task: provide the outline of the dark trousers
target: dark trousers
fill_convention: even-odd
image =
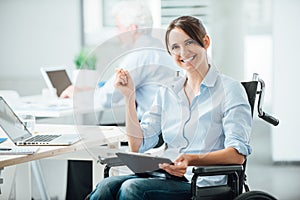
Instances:
[[[92,171],[92,161],[86,161],[68,160],[68,166],[67,181],[67,185],[66,200],[83,200],[92,190],[92,176],[93,178]]]

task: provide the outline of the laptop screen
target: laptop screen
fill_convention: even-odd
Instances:
[[[46,71],[46,72],[51,83],[54,88],[56,88],[57,92],[57,96],[61,96],[60,95],[66,88],[72,84],[70,80],[66,71],[67,70],[54,70],[52,71]]]
[[[27,130],[25,126],[17,116],[12,110],[2,97],[0,97],[0,126],[6,133],[10,139],[14,142],[21,141],[27,138],[31,137],[31,133]]]

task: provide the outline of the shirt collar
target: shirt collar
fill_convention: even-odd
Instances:
[[[211,65],[208,71],[208,72],[204,78],[204,79],[201,84],[202,85],[208,87],[213,87],[215,84],[217,80],[217,78],[219,74],[219,72],[213,67]]]
[[[180,76],[176,77],[171,86],[173,91],[174,91],[177,95],[179,91],[183,88],[187,78],[186,75],[184,76]]]
[[[213,87],[215,84],[217,80],[219,73],[214,67],[210,66],[209,70],[201,84],[200,87],[202,86],[209,87]],[[172,84],[172,90],[177,94],[183,88],[187,78],[186,75],[184,76],[180,76],[175,78],[174,82]]]

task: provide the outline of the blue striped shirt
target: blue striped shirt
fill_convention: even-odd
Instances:
[[[143,142],[138,151],[143,152],[155,146],[158,140],[159,133],[162,132],[164,141],[168,145],[168,149],[164,153],[164,157],[168,157],[174,160],[179,154],[202,154],[223,149],[229,147],[233,147],[241,154],[247,156],[251,153],[251,149],[249,145],[249,138],[251,133],[252,119],[250,106],[248,102],[246,93],[241,83],[219,73],[212,66],[200,85],[200,93],[195,96],[190,104],[184,90],[185,77],[180,77],[171,84],[161,87],[153,103],[150,111],[145,113],[142,119],[141,124],[144,136]],[[203,186],[221,184],[225,183],[224,175],[215,177],[206,177],[198,179],[198,184]],[[189,166],[185,177],[191,180],[192,172]]]

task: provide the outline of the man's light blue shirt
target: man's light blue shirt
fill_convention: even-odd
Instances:
[[[176,71],[181,70],[175,64],[170,55],[168,54],[160,41],[150,36],[140,36],[139,39],[135,43],[133,48],[124,55],[124,58],[118,66],[119,68],[123,68],[129,71],[135,85],[138,118],[141,119],[144,113],[149,110],[156,94],[160,87],[173,80],[176,74]],[[109,108],[120,105],[124,105],[124,98],[120,91],[114,88],[115,76],[112,76],[105,84],[105,85],[96,91],[95,98],[95,105],[99,104],[105,108]]]
[[[212,67],[200,85],[200,93],[194,97],[190,104],[184,90],[184,86],[186,79],[185,77],[179,77],[177,81],[165,87],[161,87],[154,101],[150,111],[145,113],[142,119],[141,124],[144,135],[143,143],[138,151],[143,152],[155,146],[158,140],[159,133],[162,132],[164,141],[169,148],[164,152],[164,156],[174,160],[180,154],[202,154],[223,149],[229,147],[233,147],[241,154],[247,156],[251,153],[251,149],[249,145],[249,139],[251,131],[252,121],[251,109],[247,99],[247,95],[241,83],[219,73]],[[225,179],[222,175],[215,177],[206,177],[198,179],[198,185],[206,185],[225,184]],[[185,177],[191,180],[192,172],[189,166]]]

